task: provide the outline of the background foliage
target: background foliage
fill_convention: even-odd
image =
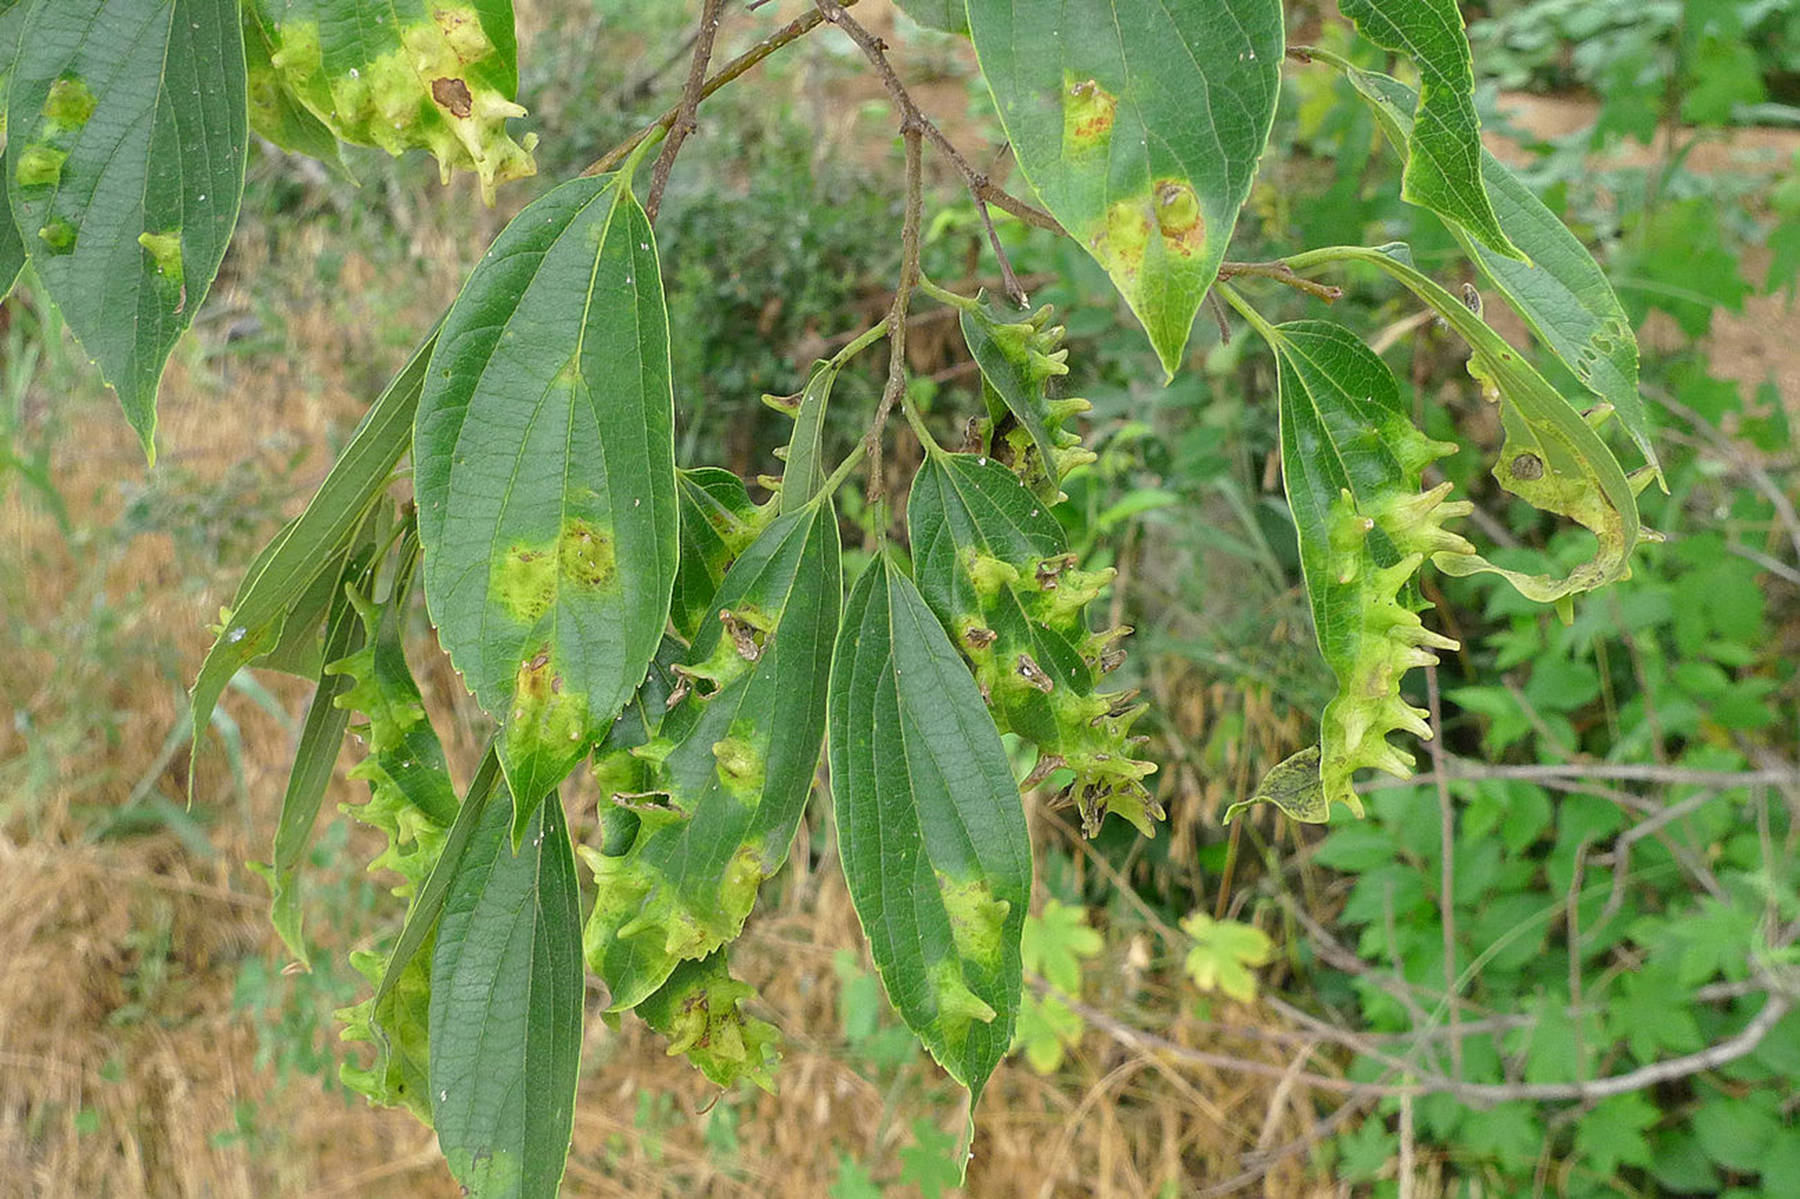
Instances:
[[[1072,393],[1089,397],[1095,461],[1067,481],[1083,560],[1120,567],[1110,615],[1139,629],[1129,670],[1155,699],[1152,750],[1170,827],[1153,842],[1116,827],[1090,846],[1056,814],[1034,812],[1045,904],[1027,920],[1019,1058],[995,1078],[969,1183],[973,1194],[1203,1194],[1234,1179],[1284,1195],[1397,1193],[1404,1159],[1422,1194],[1790,1195],[1800,1191],[1795,1017],[1731,1063],[1598,1101],[1539,1102],[1528,1093],[1702,1049],[1745,1026],[1800,930],[1793,820],[1800,480],[1787,427],[1800,395],[1792,337],[1800,229],[1793,119],[1796,8],[1784,3],[1564,4],[1549,0],[1471,13],[1490,127],[1512,136],[1500,149],[1601,254],[1646,342],[1645,388],[1670,476],[1670,496],[1646,495],[1646,520],[1671,538],[1564,627],[1489,581],[1440,579],[1438,601],[1465,650],[1439,667],[1452,814],[1451,937],[1444,936],[1441,798],[1431,784],[1369,791],[1370,820],[1313,833],[1266,813],[1223,829],[1218,814],[1310,735],[1331,681],[1315,654],[1277,476],[1271,364],[1253,337],[1221,339],[1203,312],[1186,371],[1170,387],[1098,268],[1071,246],[1013,225],[1002,230],[1021,275],[1068,314]],[[0,1154],[44,1193],[416,1193],[449,1185],[430,1142],[406,1123],[347,1106],[324,1014],[358,993],[345,953],[391,935],[362,828],[337,822],[314,849],[311,926],[325,937],[309,973],[294,973],[262,927],[262,889],[239,864],[262,855],[300,696],[244,674],[214,717],[190,810],[178,713],[211,614],[509,213],[481,211],[469,181],[440,192],[428,164],[353,154],[360,187],[259,144],[242,228],[164,394],[165,459],[152,474],[85,363],[31,283],[0,309],[7,531],[4,700],[14,719],[0,733],[0,855],[17,891],[0,923]],[[838,334],[880,318],[894,267],[898,155],[885,105],[844,44],[818,38],[716,100],[666,199],[660,231],[684,410],[677,459],[765,472],[788,427],[757,398],[790,392]],[[637,1033],[590,1035],[569,1182],[572,1193],[939,1194],[953,1178],[947,1087],[888,1009],[856,938],[823,828],[805,828],[742,967],[795,1038],[777,1096],[708,1092]],[[558,1],[521,15],[523,94],[543,131],[542,177],[555,178],[661,109],[679,85],[683,7],[635,0]],[[1274,146],[1246,213],[1247,239],[1277,249],[1405,237],[1425,268],[1449,263],[1455,244],[1376,182],[1398,164],[1335,74],[1289,71]],[[1337,306],[1380,339],[1428,433],[1480,419],[1456,343],[1371,272]],[[971,147],[1000,137],[958,41],[893,20],[918,97]],[[1439,468],[1493,512],[1508,566],[1578,561],[1581,548],[1494,491],[1475,446]],[[924,254],[935,279],[989,283],[973,213],[944,179]],[[926,405],[970,397],[955,330],[923,324],[910,351]],[[420,679],[462,779],[474,770],[476,717],[441,661]],[[1450,1075],[1513,1091],[1381,1097],[1331,1085]],[[871,407],[880,382],[860,363],[839,379],[840,414]],[[1312,312],[1299,296],[1271,301],[1271,316]],[[1438,1034],[1451,1018],[1481,1030],[1454,1042]],[[1447,950],[1460,998],[1443,999]]]

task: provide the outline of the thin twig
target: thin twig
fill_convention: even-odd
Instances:
[[[1612,890],[1596,922],[1595,933],[1606,926],[1622,906],[1629,874],[1630,856],[1633,845],[1645,837],[1655,835],[1668,824],[1685,816],[1717,798],[1717,791],[1705,790],[1667,807],[1626,829],[1615,841],[1610,860],[1613,877]]]
[[[875,416],[865,437],[869,467],[868,498],[873,501],[879,498],[884,485],[881,452],[882,432],[895,404],[903,398],[906,386],[907,311],[920,274],[919,251],[922,198],[922,131],[916,123],[903,116],[902,131],[906,156],[906,189],[903,221],[901,274],[888,318],[890,360],[887,381]]]
[[[1470,781],[1519,780],[1550,783],[1589,780],[1632,781],[1663,785],[1689,785],[1725,788],[1761,785],[1800,787],[1800,766],[1788,763],[1747,771],[1720,771],[1642,764],[1584,763],[1521,765],[1490,764],[1446,755],[1447,779]],[[1404,780],[1380,779],[1359,786],[1358,790],[1364,793],[1402,786],[1415,786],[1436,782],[1437,771]]]
[[[655,222],[670,173],[682,144],[697,127],[696,113],[706,82],[706,71],[709,64],[725,0],[703,0],[701,17],[694,39],[694,49],[688,76],[675,120],[655,162],[645,207],[646,216],[651,223]]]
[[[810,10],[776,31],[730,62],[707,80],[700,93],[700,99],[704,100],[752,69],[775,52],[797,40],[824,23],[823,15],[816,10]],[[615,169],[648,138],[670,129],[680,117],[682,105],[678,103],[625,141],[607,151],[581,172],[582,177],[599,175]],[[845,5],[855,4],[856,0],[840,0]]]
[[[1058,232],[1064,232],[1056,219],[994,185],[985,174],[976,171],[966,158],[917,105],[887,58],[885,44],[846,11],[840,0],[814,0],[823,19],[839,27],[855,43],[876,72],[900,116],[903,129],[916,126],[929,141],[949,159],[969,190],[996,256],[1009,299],[1023,308],[1027,297],[1016,276],[986,207],[991,203],[1027,223]]]
[[[1350,1095],[1397,1097],[1404,1095],[1448,1094],[1465,1102],[1484,1105],[1516,1101],[1558,1102],[1597,1101],[1687,1077],[1731,1063],[1753,1052],[1793,1007],[1793,999],[1783,991],[1771,990],[1761,1010],[1736,1034],[1695,1053],[1654,1062],[1625,1073],[1569,1083],[1475,1083],[1424,1073],[1416,1081],[1396,1084],[1357,1081],[1302,1071],[1294,1075],[1296,1081],[1319,1089]],[[1290,1067],[1190,1047],[1124,1023],[1108,1013],[1091,1007],[1049,985],[1034,985],[1040,991],[1055,996],[1088,1023],[1124,1044],[1169,1055],[1173,1059],[1205,1067],[1280,1079],[1290,1074]]]
[[[1322,283],[1299,276],[1284,262],[1227,262],[1221,264],[1219,278],[1227,280],[1241,276],[1259,277],[1283,284],[1328,303],[1333,303],[1345,294],[1343,287]]]

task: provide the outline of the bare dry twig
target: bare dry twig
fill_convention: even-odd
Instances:
[[[674,162],[684,141],[697,128],[696,111],[706,84],[706,71],[711,59],[716,34],[720,24],[725,0],[704,0],[698,28],[694,36],[694,48],[689,73],[679,106],[677,118],[669,128],[668,136],[655,162],[645,208],[648,220],[654,225]]]

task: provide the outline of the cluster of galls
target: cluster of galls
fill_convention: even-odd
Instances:
[[[389,45],[383,52],[366,52],[362,65],[333,73],[326,71],[320,24],[302,20],[269,20],[274,50],[270,60],[280,85],[343,142],[377,146],[397,156],[412,148],[427,148],[437,159],[445,183],[456,168],[476,171],[484,200],[492,205],[496,183],[534,174],[535,133],[516,143],[506,132],[506,120],[526,115],[526,110],[487,81],[489,76],[506,74],[499,64],[499,52],[486,35],[473,8],[445,4],[434,8],[429,18],[380,31]],[[278,119],[278,111],[267,103],[251,114],[258,127]]]
[[[1065,768],[1074,774],[1057,799],[1076,804],[1086,836],[1095,836],[1109,811],[1121,815],[1149,837],[1166,814],[1141,781],[1157,767],[1132,755],[1148,738],[1131,735],[1131,727],[1149,705],[1136,702],[1136,692],[1097,693],[1099,681],[1123,662],[1122,639],[1131,631],[1126,625],[1091,633],[1084,612],[1116,572],[1077,570],[1072,553],[1011,563],[969,547],[958,555],[978,599],[978,609],[957,621],[956,638],[1000,727],[1036,744],[1039,760],[1024,786],[1036,786]]]
[[[410,678],[381,670],[378,661],[380,615],[372,604],[351,593],[367,632],[364,648],[325,667],[327,674],[347,677],[353,685],[332,701],[340,709],[364,713],[368,722],[351,728],[367,740],[368,753],[347,776],[369,783],[369,800],[342,810],[385,834],[387,845],[370,864],[370,871],[393,871],[403,880],[392,892],[410,902],[439,859],[448,830],[408,794],[407,786],[430,785],[454,804],[454,794],[418,691]],[[375,1062],[366,1069],[347,1059],[339,1067],[344,1085],[380,1104],[404,1104],[428,1125],[432,1116],[425,1087],[427,1052],[426,1012],[429,1005],[429,953],[420,953],[407,963],[379,1011],[373,995],[333,1013],[343,1026],[339,1038],[346,1043],[366,1043],[376,1050]],[[390,952],[352,951],[349,963],[377,988],[388,969]]]
[[[972,429],[973,448],[987,453],[1016,473],[1036,495],[1054,504],[1059,498],[1058,482],[1070,471],[1095,460],[1096,454],[1085,446],[1079,433],[1064,426],[1066,421],[1092,409],[1088,400],[1075,397],[1053,399],[1050,395],[1051,380],[1068,373],[1064,326],[1051,324],[1053,308],[1045,304],[1024,320],[1004,323],[997,319],[990,305],[967,309],[967,319],[979,321],[995,349],[1007,360],[1013,370],[1001,373],[982,363],[989,391],[1012,390],[1011,403],[1026,407],[1031,416],[1023,419],[1013,413],[1005,395],[989,394],[989,419]]]
[[[1321,720],[1319,777],[1327,803],[1341,801],[1361,816],[1362,809],[1350,783],[1356,770],[1367,766],[1404,779],[1412,774],[1413,758],[1387,741],[1388,733],[1401,729],[1427,741],[1433,734],[1426,711],[1407,703],[1400,695],[1400,680],[1410,669],[1437,664],[1436,650],[1458,650],[1460,643],[1425,627],[1419,613],[1429,606],[1409,585],[1425,560],[1436,554],[1472,554],[1475,547],[1443,525],[1447,520],[1467,515],[1474,507],[1466,501],[1445,502],[1452,486],[1447,482],[1423,493],[1393,494],[1360,507],[1346,490],[1328,517],[1331,561],[1338,585],[1356,588],[1351,627],[1338,644],[1327,646],[1327,657],[1339,680],[1338,694],[1327,706]],[[1424,463],[1455,449],[1415,434],[1418,441],[1395,449],[1411,477]],[[1384,558],[1394,559],[1384,566],[1377,563],[1375,536],[1379,530]]]

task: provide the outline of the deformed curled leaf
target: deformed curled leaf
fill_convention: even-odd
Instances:
[[[1031,849],[1020,798],[997,730],[970,673],[911,579],[880,554],[860,576],[847,603],[833,661],[830,713],[830,763],[841,859],[850,894],[889,997],[900,1015],[952,1077],[970,1089],[973,1105],[1011,1043],[1022,986],[1020,942],[1031,887]]]
[[[594,873],[598,896],[583,935],[589,966],[606,982],[612,1011],[634,1007],[661,986],[680,963],[700,959],[739,935],[760,887],[784,862],[814,779],[824,735],[827,687],[841,592],[838,528],[830,501],[822,498],[780,517],[738,558],[723,582],[685,660],[671,669],[677,680],[653,739],[625,752],[602,755],[597,773],[610,787],[606,845],[581,851]]]
[[[1167,374],[1179,366],[1195,316],[1216,275],[1273,124],[1284,45],[1283,13],[1277,0],[968,0],[968,19],[981,66],[1023,172],[1050,213],[1103,267],[1144,326]]]
[[[1048,304],[1028,316],[1012,319],[983,296],[970,300],[958,297],[962,333],[983,378],[989,416],[980,437],[988,453],[1004,463],[1050,504],[1058,501],[1060,480],[1072,469],[1095,460],[1095,454],[1083,446],[1080,435],[1063,427],[1066,420],[1092,408],[1087,400],[1073,397],[1051,398],[1051,381],[1067,373],[1063,326],[1052,326],[1053,312]]]
[[[396,156],[412,148],[426,148],[436,157],[446,183],[455,169],[477,173],[483,196],[491,205],[497,183],[534,174],[535,133],[516,143],[506,131],[506,121],[527,114],[513,99],[518,84],[511,0],[471,0],[465,3],[418,0],[248,0],[265,41],[272,78],[259,80],[252,111],[259,132],[283,145],[304,130],[308,153],[317,135],[292,109],[300,108],[337,138],[353,144],[377,146]]]
[[[1560,577],[1507,570],[1469,552],[1434,553],[1434,564],[1451,574],[1498,573],[1523,595],[1537,602],[1556,603],[1566,610],[1570,598],[1628,576],[1630,556],[1639,541],[1658,537],[1642,528],[1635,494],[1653,478],[1654,467],[1628,477],[1595,428],[1612,414],[1607,404],[1582,414],[1551,386],[1521,353],[1496,334],[1474,310],[1402,259],[1377,249],[1344,246],[1309,252],[1289,259],[1290,266],[1301,270],[1321,260],[1348,259],[1373,264],[1398,280],[1436,312],[1471,348],[1469,371],[1482,385],[1484,396],[1498,404],[1506,436],[1493,474],[1502,487],[1540,509],[1573,519],[1596,536],[1595,555]]]
[[[1386,740],[1395,729],[1430,738],[1425,711],[1406,703],[1399,690],[1407,670],[1437,662],[1435,650],[1457,648],[1457,643],[1424,627],[1410,581],[1428,557],[1448,558],[1473,552],[1469,543],[1443,525],[1471,508],[1466,502],[1445,502],[1449,484],[1421,492],[1422,467],[1455,447],[1428,439],[1410,423],[1391,372],[1355,335],[1333,323],[1302,321],[1263,330],[1277,356],[1283,477],[1298,535],[1302,570],[1322,655],[1339,683],[1320,720],[1320,745],[1276,767],[1251,799],[1272,801],[1297,819],[1322,823],[1335,802],[1363,811],[1350,785],[1355,771],[1369,766],[1405,778],[1411,773],[1411,758]]]
[[[1101,680],[1124,658],[1119,643],[1129,629],[1089,631],[1086,608],[1111,579],[1113,572],[1078,570],[1059,523],[1010,471],[990,459],[963,454],[934,454],[921,466],[907,503],[909,530],[920,591],[970,666],[999,727],[1037,745],[1040,779],[1065,768],[1074,774],[1063,795],[1077,805],[1086,833],[1096,834],[1109,811],[1120,815],[1151,836],[1164,812],[1142,781],[1156,766],[1133,756],[1142,739],[1130,736],[1131,726],[1145,709],[1132,692],[1100,692]]]
[[[373,403],[306,508],[254,559],[221,621],[217,637],[203,661],[191,691],[191,713],[195,733],[192,752],[198,752],[201,733],[232,676],[296,635],[288,626],[300,616],[309,590],[328,576],[335,581],[339,567],[366,523],[394,468],[407,447],[434,338],[433,334],[415,352],[407,364]]]
[[[666,628],[676,570],[679,528],[667,320],[652,231],[623,174],[563,184],[522,210],[478,265],[445,320],[420,400],[415,435],[416,482],[426,598],[444,646],[481,705],[502,722],[500,754],[516,804],[515,836],[535,805],[588,753],[641,682]]]
[[[684,1056],[717,1086],[726,1087],[745,1077],[766,1091],[774,1092],[774,1069],[779,1058],[779,1034],[773,1026],[741,1011],[744,1001],[755,996],[754,988],[730,976],[725,949],[719,949],[703,959],[686,961],[677,966],[660,988],[637,1005],[636,1012],[655,1030],[669,1040],[669,1056]]]
[[[1600,401],[1613,406],[1623,427],[1660,478],[1661,470],[1638,385],[1638,346],[1627,315],[1601,269],[1576,235],[1508,168],[1484,148],[1481,152],[1482,176],[1499,225],[1529,261],[1498,254],[1454,218],[1440,212],[1471,260],[1522,316],[1534,333]],[[1405,153],[1413,127],[1417,96],[1409,86],[1387,75],[1342,64],[1346,77],[1366,100],[1392,142]]]
[[[358,729],[368,744],[368,754],[349,774],[370,784],[370,799],[344,810],[387,835],[387,844],[368,869],[393,871],[401,879],[393,894],[412,901],[436,863],[459,807],[442,751],[406,662],[399,636],[401,604],[392,601],[379,607],[354,591],[349,597],[365,627],[363,648],[327,666],[327,673],[350,680],[351,686],[332,701],[340,710],[363,712],[367,722]],[[339,1012],[342,1040],[368,1042],[375,1050],[373,1063],[367,1069],[346,1061],[339,1070],[346,1085],[383,1105],[403,1104],[428,1125],[431,1121],[428,1080],[430,978],[428,949],[403,961],[385,991]],[[351,954],[351,963],[373,984],[382,984],[391,970],[389,956],[365,951]]]

